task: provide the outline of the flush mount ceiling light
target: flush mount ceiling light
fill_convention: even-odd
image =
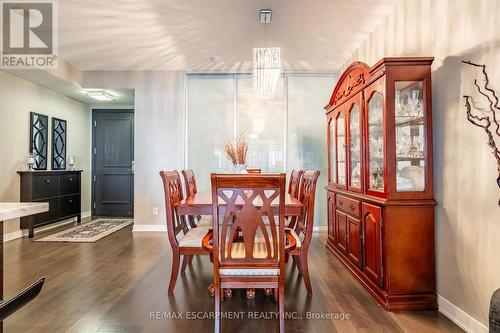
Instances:
[[[255,97],[261,99],[273,99],[277,84],[281,73],[281,62],[280,47],[267,47],[267,26],[271,21],[271,9],[262,9],[260,12],[260,23],[264,25],[264,31],[266,47],[258,48],[253,48],[253,67],[254,83]]]
[[[91,90],[85,92],[87,96],[97,100],[100,101],[110,101],[114,100],[114,96],[104,91],[100,90]]]
[[[210,61],[214,63],[218,63],[222,61],[223,60],[222,56],[216,55],[214,55],[210,57]]]

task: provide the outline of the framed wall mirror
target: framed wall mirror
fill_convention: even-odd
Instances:
[[[66,120],[61,119],[53,117],[52,120],[52,170],[66,170],[66,148],[67,128],[67,124]]]
[[[34,161],[33,169],[38,170],[46,170],[47,168],[48,125],[48,116],[34,112],[30,112],[30,143],[29,152],[33,155]]]

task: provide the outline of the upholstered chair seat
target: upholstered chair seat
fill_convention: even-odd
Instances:
[[[211,228],[212,226],[212,217],[210,216],[202,216],[200,220],[198,221],[197,226],[198,227],[206,227]]]
[[[262,259],[267,258],[268,254],[266,249],[266,245],[264,239],[256,239],[254,243],[253,252],[253,258],[260,258]],[[231,258],[235,259],[242,258],[246,258],[245,251],[245,244],[242,242],[232,243]],[[229,252],[230,251],[226,250],[226,256],[229,256]],[[271,246],[271,257],[273,254],[273,250]],[[272,245],[272,239],[271,242]]]
[[[197,227],[189,230],[179,241],[179,246],[182,247],[196,247],[198,248],[202,246],[202,241],[203,237],[207,234],[210,228],[208,227]]]

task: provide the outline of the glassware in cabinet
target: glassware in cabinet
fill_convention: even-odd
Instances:
[[[385,144],[384,139],[384,125],[383,99],[382,94],[376,92],[371,95],[367,108],[368,128],[368,150],[369,180],[368,189],[377,191],[384,192],[384,169],[385,155],[384,148]]]
[[[361,168],[361,134],[360,113],[360,109],[358,105],[354,104],[350,110],[349,117],[349,139],[350,139],[348,147],[349,147],[349,178],[349,186],[355,188],[361,188],[361,179],[362,175]]]
[[[396,188],[397,192],[421,192],[425,190],[425,138],[425,107],[423,96],[423,81],[395,81],[395,118],[396,160]]]
[[[338,170],[337,179],[337,184],[342,185],[346,185],[346,133],[345,129],[346,129],[345,117],[343,112],[340,112],[337,118],[336,131],[337,129],[337,172]]]
[[[332,118],[331,120],[330,118],[329,127],[329,133],[330,149],[329,153],[330,159],[329,163],[330,169],[330,176],[329,183],[330,181],[332,183],[336,181],[336,150],[335,129],[335,123]]]

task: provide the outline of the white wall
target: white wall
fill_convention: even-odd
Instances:
[[[26,158],[29,152],[29,113],[32,111],[44,114],[50,117],[56,117],[67,120],[68,124],[67,143],[67,156],[72,155],[76,157],[76,168],[84,170],[82,177],[82,212],[90,212],[91,191],[90,186],[90,173],[91,159],[90,155],[91,137],[90,133],[91,115],[87,105],[68,98],[53,91],[0,71],[0,201],[20,201],[20,181],[16,171],[25,169]],[[19,235],[19,220],[5,223],[4,230],[7,238]],[[48,149],[50,170],[51,152],[50,145]],[[49,145],[51,141],[51,131],[49,127]]]
[[[496,165],[483,130],[470,124],[466,119],[463,94],[475,94],[473,81],[476,76],[482,85],[482,78],[478,69],[472,69],[462,64],[461,60],[470,60],[487,65],[493,87],[500,90],[500,31],[497,26],[500,15],[500,0],[402,0],[395,9],[346,62],[344,68],[356,59],[372,65],[383,56],[434,56],[433,74],[434,169],[436,196],[438,203],[436,210],[437,280],[437,291],[440,296],[452,303],[451,305],[442,299],[443,311],[453,311],[453,304],[467,313],[450,314],[470,330],[485,330],[475,320],[487,326],[489,301],[494,290],[500,287],[500,267],[497,262],[500,251],[500,208],[497,204],[500,193],[495,181],[497,176]],[[480,105],[487,107],[485,100],[476,98]]]
[[[84,87],[91,88],[99,88],[118,89],[122,88],[135,89],[135,144],[134,211],[135,215],[134,230],[154,229],[159,230],[166,229],[163,187],[159,174],[159,170],[175,169],[182,170],[184,162],[184,72],[145,71],[137,72],[84,72]],[[158,207],[159,216],[152,216],[153,207]]]

